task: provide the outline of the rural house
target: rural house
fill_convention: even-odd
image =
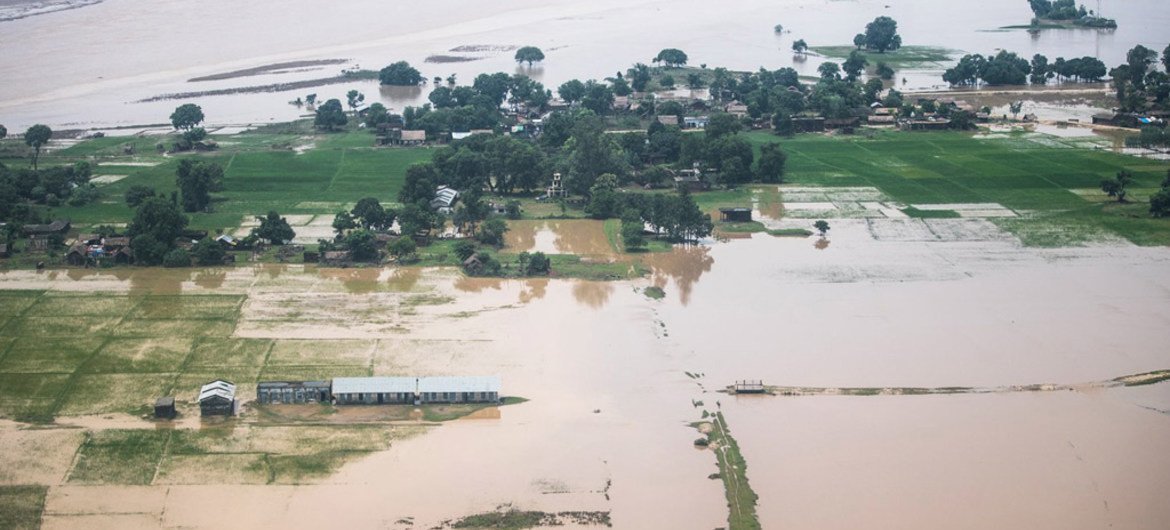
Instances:
[[[435,193],[435,198],[430,201],[430,207],[442,213],[450,213],[454,203],[458,200],[459,192],[451,188],[444,186],[440,186]]]
[[[301,404],[322,402],[326,403],[331,401],[331,390],[329,381],[271,381],[257,383],[257,401],[262,404]]]
[[[752,209],[744,207],[736,207],[732,208],[720,208],[721,221],[728,222],[748,222],[752,221]]]
[[[338,404],[414,404],[417,385],[417,378],[410,377],[344,377],[333,379],[333,396]]]
[[[222,380],[215,380],[202,386],[198,399],[202,416],[222,415],[229,416],[234,415],[236,403],[236,385],[230,382]]]
[[[68,220],[55,220],[48,224],[29,224],[23,225],[22,230],[26,236],[46,236],[52,234],[65,234],[71,227],[71,222]]]
[[[499,402],[500,381],[497,376],[458,376],[456,377],[423,377],[418,379],[418,399],[420,403],[494,403]]]
[[[161,397],[156,400],[154,407],[154,417],[162,419],[174,419],[177,414],[174,397]]]

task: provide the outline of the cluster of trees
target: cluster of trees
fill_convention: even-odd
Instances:
[[[40,211],[42,206],[55,207],[64,204],[79,206],[90,203],[99,197],[100,193],[89,181],[93,170],[88,162],[79,162],[72,165],[38,169],[25,168],[11,169],[0,163],[0,220],[16,222],[38,222],[41,218]]]
[[[530,142],[524,141],[511,136],[474,135],[445,146],[434,153],[432,160],[440,174],[444,175],[444,185],[463,190],[486,188],[496,193],[509,194],[518,190],[527,193],[541,186],[548,171],[547,158],[543,151]]]
[[[1166,175],[1161,182],[1160,189],[1150,197],[1150,206],[1149,211],[1154,217],[1161,218],[1170,217],[1170,170],[1168,170]]]
[[[423,129],[431,139],[446,131],[467,131],[473,129],[491,129],[497,127],[501,120],[499,109],[505,102],[517,107],[522,106],[534,111],[541,111],[553,96],[543,85],[524,75],[511,75],[501,72],[492,74],[479,74],[471,86],[438,86],[428,96],[430,103],[421,107],[407,107],[403,112],[404,125],[410,129]],[[367,115],[374,113],[372,105]]]
[[[379,71],[379,80],[381,85],[402,86],[416,86],[422,83],[424,80],[419,71],[411,66],[407,61],[398,61],[387,66]]]
[[[1036,18],[1033,21],[1033,25],[1037,25],[1040,19],[1063,21],[1074,21],[1079,25],[1103,28],[1117,28],[1114,20],[1097,16],[1083,5],[1077,6],[1074,0],[1027,0]]]
[[[978,54],[971,54],[963,56],[957,65],[945,71],[942,79],[952,85],[975,85],[981,83],[992,85],[1025,85],[1030,79],[1033,84],[1045,84],[1049,79],[1058,78],[1063,81],[1097,82],[1106,75],[1106,68],[1103,62],[1093,57],[1087,57],[1068,59],[1058,58],[1051,65],[1045,56],[1036,53],[1031,62],[1014,53],[1002,50],[993,56],[985,56]]]
[[[176,183],[180,191],[182,208],[186,212],[195,212],[208,211],[211,203],[211,192],[223,191],[223,169],[218,163],[197,161],[190,159],[182,159],[176,171]],[[127,203],[132,198],[128,194]]]
[[[1154,108],[1167,108],[1170,97],[1170,75],[1165,71],[1159,71],[1156,67],[1159,53],[1139,44],[1127,52],[1126,62],[1110,70],[1109,74],[1112,79],[1112,84],[1121,109],[1130,112],[1140,112]],[[1165,70],[1170,71],[1170,45],[1162,51],[1161,62]]]
[[[314,126],[319,129],[329,132],[336,130],[343,127],[348,123],[348,119],[345,113],[341,103],[338,99],[329,99],[324,103],[316,107],[314,118]]]

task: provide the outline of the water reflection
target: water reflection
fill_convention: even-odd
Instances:
[[[181,294],[183,283],[191,279],[192,271],[188,269],[143,269],[133,273],[129,277],[129,291],[130,296],[151,294],[160,295],[166,294],[175,295]]]
[[[317,273],[321,278],[339,280],[349,294],[367,294],[377,291],[378,281],[381,269],[375,268],[320,268]]]
[[[526,303],[536,300],[541,299],[546,295],[549,279],[534,279],[525,281],[525,288],[519,293],[519,302]]]
[[[497,290],[501,289],[505,280],[498,278],[473,277],[461,276],[455,280],[453,285],[458,291],[469,293],[480,293],[488,289]]]
[[[658,287],[665,288],[668,280],[673,280],[678,291],[680,303],[685,306],[689,304],[693,288],[703,274],[710,271],[715,261],[713,257],[709,255],[711,248],[703,245],[676,245],[673,251],[648,255],[645,262],[651,268],[652,282]]]
[[[206,269],[196,273],[194,280],[195,285],[207,289],[217,289],[222,287],[227,277],[227,273],[225,269]]]
[[[388,103],[388,107],[400,105],[407,105],[412,104],[418,101],[423,91],[422,86],[401,86],[379,85],[379,93],[382,101]]]
[[[592,255],[614,256],[616,253],[604,231],[604,221],[588,220],[540,220],[538,221],[513,221],[508,224],[510,229],[506,236],[506,247],[510,250],[518,252],[522,251],[552,253],[565,253],[585,256]]]
[[[586,281],[582,280],[574,283],[572,290],[573,295],[577,302],[593,309],[599,309],[605,306],[613,292],[614,288],[612,283],[604,282]]]
[[[409,292],[415,289],[421,278],[421,269],[417,268],[398,268],[390,271],[389,278],[385,281],[389,290],[396,292]]]
[[[830,242],[826,237],[821,237],[814,243],[814,247],[819,250],[823,250],[829,247]]]

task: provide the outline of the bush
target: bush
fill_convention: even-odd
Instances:
[[[411,237],[405,236],[399,238],[391,243],[388,248],[389,253],[400,261],[405,261],[414,256],[417,250],[417,246]]]
[[[189,267],[191,264],[191,258],[188,252],[181,248],[176,248],[166,253],[163,259],[163,266],[168,268]]]
[[[226,252],[220,243],[211,238],[204,238],[197,243],[194,247],[192,253],[197,263],[204,266],[213,265],[219,265],[223,263]]]

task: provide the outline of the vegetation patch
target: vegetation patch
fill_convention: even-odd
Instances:
[[[136,413],[155,398],[168,394],[174,380],[174,374],[83,374],[75,377],[57,412],[62,415],[82,415],[115,412]]]
[[[862,53],[871,64],[882,62],[893,68],[924,68],[939,65],[953,60],[959,54],[954,50],[940,47],[922,46],[903,46],[896,50],[889,50],[883,53],[879,53],[862,51]],[[851,52],[858,49],[854,46],[813,46],[808,49],[828,58],[841,59],[848,58]]]
[[[716,232],[735,233],[750,233],[763,232],[767,230],[765,226],[760,221],[750,221],[746,222],[722,222],[715,224]]]
[[[712,448],[716,454],[720,471],[719,475],[724,484],[729,510],[729,530],[757,530],[761,527],[756,511],[757,494],[751,489],[746,473],[747,466],[736,441],[731,435],[722,412],[717,412],[709,429],[701,427],[706,423],[695,424],[696,428],[705,433],[707,446]]]
[[[812,235],[815,233],[811,230],[800,228],[790,228],[786,229],[767,230],[768,234],[775,237],[807,237]]]
[[[170,432],[138,429],[134,430],[113,429],[93,432],[82,445],[76,462],[68,477],[68,482],[88,484],[113,484],[146,485],[151,483],[162,456]]]
[[[666,294],[664,290],[660,287],[656,286],[651,286],[646,288],[645,288],[643,292],[646,297],[656,300],[660,300],[665,298]]]
[[[503,530],[518,530],[538,527],[576,525],[601,526],[611,527],[612,523],[609,511],[579,511],[551,512],[519,510],[505,506],[497,511],[472,515],[450,521],[443,522],[438,528],[457,528]]]
[[[0,528],[8,530],[36,530],[41,527],[42,517],[48,486],[38,485],[1,485],[0,490]]]
[[[900,210],[908,216],[913,218],[928,219],[944,219],[957,218],[961,217],[958,212],[951,210],[921,210],[911,206]]]
[[[206,454],[186,455],[170,454],[163,459],[158,469],[158,475],[154,484],[268,484],[270,474],[264,453],[243,453],[241,454]]]

